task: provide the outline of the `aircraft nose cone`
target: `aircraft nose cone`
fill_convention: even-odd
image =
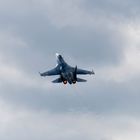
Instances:
[[[60,54],[56,53],[56,57],[59,57],[59,55]]]

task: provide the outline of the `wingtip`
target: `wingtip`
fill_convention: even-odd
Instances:
[[[95,73],[92,69],[92,74],[96,75],[95,74]]]
[[[57,56],[59,56],[59,53],[54,54]]]
[[[40,77],[41,76],[45,76],[43,74],[39,72]]]
[[[40,76],[42,75],[40,74],[42,73],[38,72]]]

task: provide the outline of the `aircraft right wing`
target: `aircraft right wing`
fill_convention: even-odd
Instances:
[[[58,66],[55,67],[55,68],[46,72],[42,73],[40,73],[40,76],[46,76],[59,75],[60,74],[60,70]]]
[[[79,74],[95,74],[94,71],[90,71],[77,68],[76,73]]]

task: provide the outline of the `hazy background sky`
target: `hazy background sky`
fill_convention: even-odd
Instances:
[[[0,0],[0,139],[5,140],[94,140],[139,140],[140,136],[139,132],[140,128],[140,47],[140,1],[136,0],[83,0]],[[55,56],[56,52],[62,54],[67,62],[73,66],[78,65],[79,68],[94,69],[97,75],[93,76],[81,76],[89,81],[86,83],[79,83],[75,85],[52,84],[51,82],[58,76],[43,78],[39,76],[38,71],[43,72],[54,67],[56,63]]]

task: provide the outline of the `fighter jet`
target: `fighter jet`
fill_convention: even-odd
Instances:
[[[41,74],[39,75],[44,77],[47,76],[59,75],[59,78],[56,79],[51,82],[55,83],[59,83],[68,84],[66,83],[72,84],[76,84],[76,82],[85,82],[88,80],[82,79],[77,77],[77,75],[83,75],[90,74],[88,75],[95,74],[93,70],[91,71],[80,69],[76,67],[78,66],[73,67],[67,64],[64,59],[60,54],[56,53],[57,64],[56,67],[51,70],[48,71],[43,73],[39,73]]]

